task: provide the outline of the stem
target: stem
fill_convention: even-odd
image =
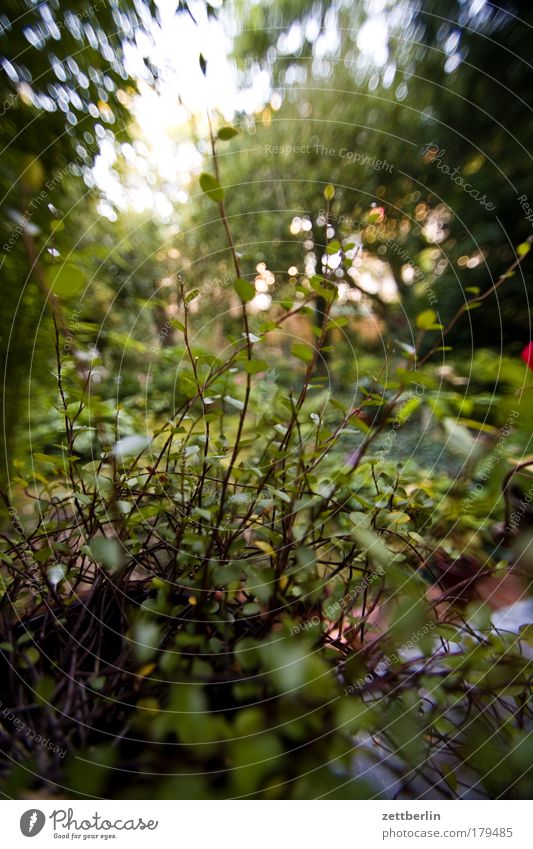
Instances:
[[[245,395],[242,409],[239,418],[238,427],[228,468],[223,482],[217,521],[217,526],[219,526],[223,517],[225,498],[227,490],[240,449],[240,444],[247,413],[251,390],[251,374],[247,372]],[[218,203],[220,215],[224,228],[228,245],[230,249],[237,278],[242,278],[239,259],[230,230],[224,202],[223,200]],[[250,338],[249,322],[245,301],[241,299],[241,307],[246,339],[246,350],[248,363],[252,358],[252,344]],[[219,181],[219,169],[215,138],[210,118],[208,114],[209,131],[216,180]]]

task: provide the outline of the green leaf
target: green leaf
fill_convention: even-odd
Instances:
[[[150,440],[147,436],[140,434],[134,434],[121,438],[113,447],[110,454],[115,457],[118,463],[125,463],[129,458],[137,455],[144,451],[150,444]]]
[[[211,513],[207,510],[199,507],[195,507],[190,513],[195,517],[202,518],[207,521],[211,521],[212,519]]]
[[[392,524],[405,524],[410,522],[410,517],[407,513],[400,511],[394,511],[387,514],[386,520]]]
[[[270,492],[277,498],[290,505],[291,501],[290,496],[286,493],[280,490],[272,488],[269,488],[269,492]]]
[[[461,417],[456,419],[457,424],[468,428],[472,428],[480,431],[492,434],[496,434],[498,429],[494,426],[485,422],[480,422],[474,419],[466,418]]]
[[[350,417],[351,424],[356,425],[354,426],[365,434],[367,434],[370,430],[369,425],[357,416]],[[345,432],[345,429],[342,430]]]
[[[311,569],[316,563],[316,554],[311,547],[304,546],[299,546],[296,550],[296,557],[298,564],[301,568],[307,569]]]
[[[65,263],[52,265],[45,267],[45,277],[47,285],[53,294],[62,297],[69,297],[79,292],[85,286],[85,276],[83,272],[79,267],[72,263],[63,262]]]
[[[317,275],[313,275],[309,280],[310,285],[316,292],[321,293],[323,292],[322,285],[327,281],[321,276]]]
[[[403,403],[399,409],[396,417],[400,424],[403,424],[407,421],[420,405],[421,401],[419,398],[413,397]]]
[[[217,180],[211,175],[205,172],[203,172],[200,176],[199,180],[202,191],[214,202],[218,204],[222,203],[224,199],[224,191]]]
[[[112,572],[118,571],[122,566],[124,561],[122,548],[118,540],[101,536],[96,536],[91,541],[88,548],[95,561],[107,568]]]
[[[255,297],[256,291],[254,285],[250,283],[250,282],[243,278],[238,278],[233,285],[235,290],[242,300],[242,301],[246,303],[250,301]]]
[[[226,126],[221,128],[218,132],[217,136],[221,141],[225,141],[229,140],[238,135],[238,130],[235,128],[230,126]]]
[[[340,411],[345,415],[346,413],[345,405],[340,401],[339,400],[332,397],[332,398],[329,399],[329,403],[336,409]]]
[[[294,343],[291,348],[291,354],[304,362],[309,363],[313,358],[313,349],[306,344],[302,343]]]
[[[443,423],[448,439],[448,447],[454,452],[465,458],[470,458],[477,443],[475,439],[467,428],[457,423],[457,421],[451,418],[444,418]]]
[[[517,254],[519,257],[523,257],[528,254],[531,248],[531,246],[528,242],[524,242],[517,246]]]
[[[135,624],[132,635],[133,649],[136,658],[139,662],[144,663],[151,659],[159,645],[160,637],[160,627],[153,621],[140,620]]]
[[[249,374],[256,374],[260,372],[268,370],[268,363],[263,360],[254,360],[250,360],[244,361],[243,366],[245,371]]]
[[[371,560],[375,566],[382,569],[386,569],[399,556],[386,547],[383,541],[370,527],[369,517],[365,514],[355,512],[351,512],[350,518],[354,525],[351,531],[351,535],[361,549],[368,554]]]
[[[187,305],[195,299],[199,294],[199,289],[195,288],[186,294],[184,302],[186,306]]]
[[[56,589],[58,585],[65,577],[67,573],[67,567],[63,564],[55,564],[47,569],[47,577],[54,590]]]
[[[328,184],[324,189],[324,197],[327,201],[331,201],[333,198],[335,194],[335,188],[332,184]]]
[[[33,452],[32,456],[35,460],[55,466],[59,468],[63,467],[63,458],[57,455],[47,455],[43,453],[37,452]]]
[[[326,326],[326,331],[334,329],[340,329],[348,324],[348,318],[345,316],[340,316],[336,318],[329,320]]]
[[[244,410],[244,403],[238,399],[234,398],[230,396],[224,396],[224,401],[231,406],[239,410]]]
[[[215,587],[222,586],[226,586],[231,583],[239,582],[241,577],[242,567],[238,561],[237,563],[216,567],[212,573],[212,582]]]
[[[422,312],[417,316],[416,320],[416,324],[419,329],[423,330],[427,330],[431,329],[436,322],[437,314],[434,310],[429,309]]]

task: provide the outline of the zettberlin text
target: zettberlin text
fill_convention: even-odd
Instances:
[[[401,811],[403,812],[382,813],[382,821],[391,820],[441,820],[441,814],[428,811],[417,813],[412,813],[409,811]]]

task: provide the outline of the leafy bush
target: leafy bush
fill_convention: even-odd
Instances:
[[[251,315],[247,305],[254,292],[234,250],[218,179],[202,177],[203,191],[219,208],[233,258],[242,325],[224,358],[194,347],[196,290],[180,286],[180,318],[173,323],[181,343],[157,353],[156,368],[175,370],[174,409],[166,422],[155,409],[144,430],[137,397],[117,403],[99,394],[88,366],[57,348],[58,412],[63,422],[62,441],[33,456],[33,470],[19,467],[13,503],[5,498],[12,529],[3,535],[1,720],[6,794],[95,796],[223,798],[248,796],[266,798],[413,796],[426,791],[435,798],[471,794],[523,797],[529,792],[530,739],[531,629],[495,631],[486,607],[439,584],[438,562],[462,566],[467,587],[479,568],[498,577],[508,568],[501,551],[489,546],[490,515],[512,446],[500,442],[505,419],[475,422],[468,395],[440,384],[438,372],[406,346],[405,357],[340,398],[331,396],[317,365],[335,323],[336,283],[325,269],[271,320]],[[311,344],[296,340],[291,347],[291,370],[300,383],[275,379],[268,341],[297,311],[315,322],[317,294],[325,305]],[[436,440],[447,433],[461,465],[457,479],[411,459],[428,427]],[[443,330],[427,312],[419,319],[419,350]],[[491,447],[497,457],[486,477],[479,470]],[[417,437],[402,453],[402,433]],[[472,486],[474,473],[481,474],[481,489]],[[425,347],[431,354],[443,341]]]

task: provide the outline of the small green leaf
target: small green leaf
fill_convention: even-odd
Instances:
[[[263,360],[248,360],[243,363],[244,370],[251,375],[256,374],[260,372],[268,370],[268,363]]]
[[[340,329],[348,324],[348,318],[345,316],[340,316],[333,319],[329,320],[326,327],[326,331],[334,329]]]
[[[118,571],[124,563],[123,552],[122,548],[117,539],[100,536],[96,536],[91,541],[88,547],[95,561],[107,568],[112,572]]]
[[[198,456],[200,452],[200,449],[198,445],[187,445],[184,452],[185,459],[189,459]]]
[[[67,573],[67,567],[63,564],[55,564],[47,569],[47,577],[54,590],[56,589],[58,585],[65,577]]]
[[[304,362],[309,363],[313,358],[313,349],[306,344],[300,343],[294,343],[291,348],[291,354]]]
[[[353,416],[350,420],[353,425],[365,434],[366,434],[371,430],[368,424],[357,416]]]
[[[417,316],[416,320],[416,324],[419,329],[423,330],[427,330],[431,329],[436,322],[437,317],[437,313],[433,310],[429,309],[422,312]]]
[[[187,305],[195,299],[199,294],[199,290],[196,288],[187,293],[184,301],[185,305]]]
[[[420,398],[412,397],[403,403],[398,411],[396,418],[402,425],[405,423],[418,408],[421,402]]]
[[[195,507],[191,512],[191,516],[202,518],[207,521],[211,521],[212,519],[211,513],[207,510],[199,507]]]
[[[531,248],[531,246],[528,242],[524,242],[517,246],[517,254],[519,257],[523,257],[528,254]]]
[[[327,201],[331,201],[333,198],[335,194],[335,188],[332,184],[328,184],[324,189],[324,197]]]
[[[37,452],[33,452],[32,457],[33,455],[34,460],[52,465],[61,468],[63,464],[61,456],[55,455],[47,455],[43,453]]]
[[[285,503],[290,504],[291,500],[290,496],[286,493],[280,490],[272,488],[269,488],[269,490],[275,497],[279,499]]]
[[[132,637],[133,647],[133,651],[138,662],[145,663],[152,658],[159,645],[160,637],[160,629],[156,622],[141,620],[134,624]]]
[[[45,276],[47,285],[53,294],[62,297],[69,297],[79,292],[84,286],[86,281],[84,273],[78,266],[71,262],[51,265],[45,267]]]
[[[238,278],[233,285],[235,290],[242,300],[242,301],[246,303],[250,301],[255,297],[256,291],[254,286],[248,281],[243,278]]]
[[[392,524],[405,524],[410,522],[410,517],[407,513],[399,511],[394,511],[387,514],[386,519],[388,521]]]
[[[310,569],[314,567],[316,563],[316,552],[312,548],[305,546],[298,546],[296,550],[296,559],[298,563],[301,568]]]
[[[235,128],[230,126],[226,126],[221,128],[218,132],[217,136],[221,141],[225,141],[229,140],[238,135],[238,130]]]
[[[218,204],[222,203],[224,199],[224,191],[217,180],[210,174],[203,172],[200,176],[199,180],[202,191],[214,202]]]
[[[118,463],[125,463],[129,458],[141,453],[149,446],[150,440],[147,436],[139,434],[134,434],[121,438],[113,447],[110,453],[115,457]]]
[[[244,403],[238,399],[234,398],[229,395],[224,396],[224,401],[228,404],[236,409],[240,410],[244,409]]]

